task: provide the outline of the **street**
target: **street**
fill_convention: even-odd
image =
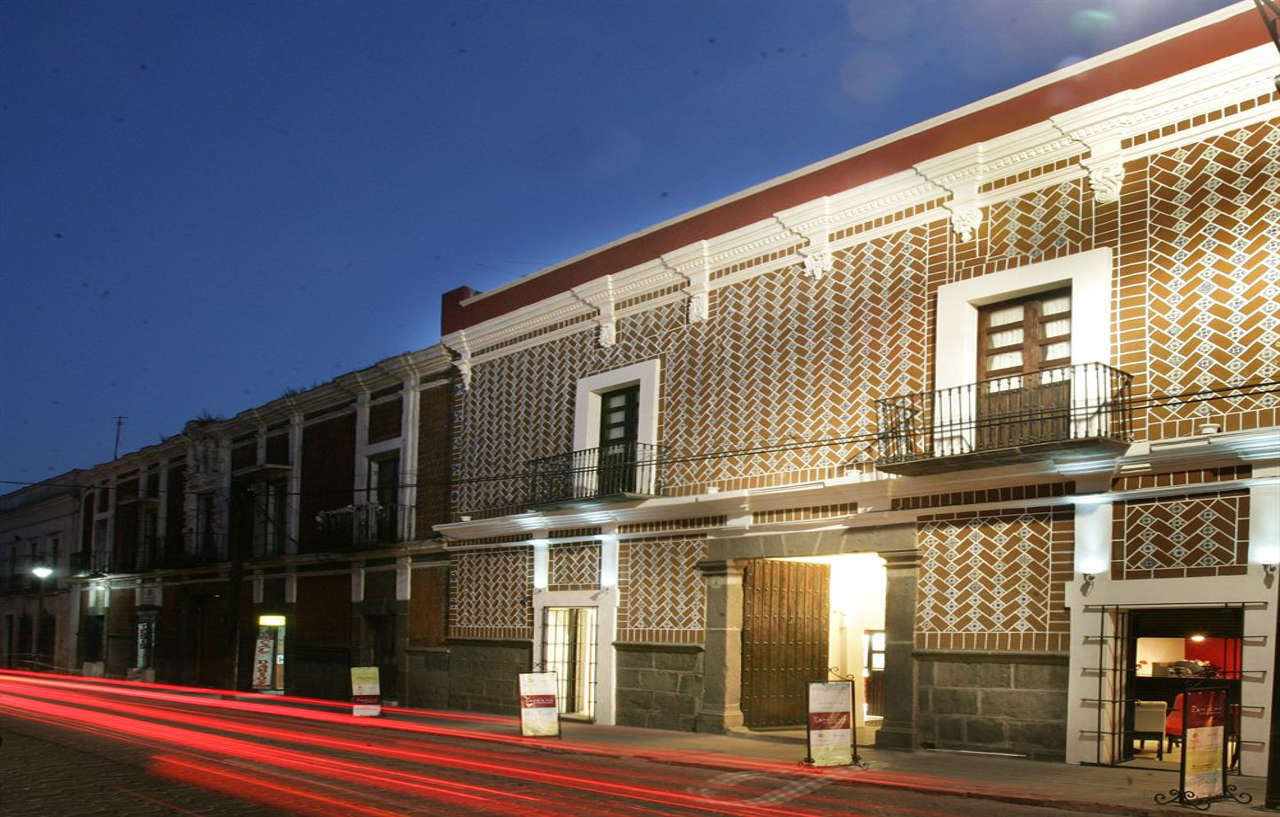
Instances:
[[[0,672],[0,812],[9,817],[212,815],[259,817],[288,814],[326,817],[412,815],[759,815],[763,817],[804,817],[808,815],[969,815],[1054,817],[1058,810],[849,784],[857,769],[812,770],[744,759],[736,772],[685,764],[675,757],[644,760],[590,746],[519,738],[514,719],[467,713],[417,711],[380,718],[353,719],[348,704],[194,693],[182,689],[86,679]]]

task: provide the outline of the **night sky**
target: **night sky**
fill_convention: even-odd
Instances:
[[[906,126],[1224,6],[1223,0],[862,0],[634,0],[467,2],[60,2],[7,0],[0,13],[0,480],[35,481],[111,459],[117,415],[125,415],[121,451],[153,445],[202,412],[226,416],[395,354],[438,342],[440,293],[461,285],[487,289]]]

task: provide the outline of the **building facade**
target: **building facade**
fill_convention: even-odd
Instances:
[[[32,488],[4,498],[8,506],[0,516],[12,583],[25,607],[35,607],[28,564],[46,554],[59,562],[46,587],[49,610],[57,606],[57,649],[33,649],[27,612],[5,617],[14,634],[5,644],[12,653],[55,654],[54,667],[96,675],[217,688],[246,689],[340,699],[350,696],[349,666],[378,666],[385,699],[422,705],[445,702],[443,659],[447,565],[431,526],[446,519],[452,369],[448,357],[439,347],[394,357],[225,419],[206,417],[188,422],[181,435],[75,474],[75,484]]]
[[[464,288],[445,294],[441,343],[454,355],[452,521],[438,526],[449,556],[448,664],[450,705],[501,711],[515,708],[514,674],[533,667],[557,671],[565,715],[607,723],[707,731],[802,724],[804,681],[850,677],[857,686],[859,735],[881,746],[977,749],[1083,762],[1117,763],[1129,755],[1134,700],[1174,695],[1143,654],[1160,647],[1160,670],[1189,663],[1231,686],[1244,772],[1261,773],[1268,742],[1280,548],[1280,448],[1276,364],[1280,269],[1280,101],[1273,80],[1278,59],[1250,4],[1239,5],[884,138],[487,293]],[[1223,657],[1195,654],[1190,636],[1204,636]]]

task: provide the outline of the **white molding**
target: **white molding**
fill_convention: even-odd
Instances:
[[[723,234],[708,237],[607,276],[614,304],[679,284],[688,303],[691,324],[706,318],[710,291],[807,262],[809,275],[826,271],[822,237],[943,198],[941,209],[936,208],[828,243],[825,252],[832,253],[910,227],[948,217],[963,240],[981,224],[984,206],[1087,175],[1098,202],[1105,205],[1119,189],[1124,162],[1276,116],[1280,103],[1265,105],[1122,150],[1121,140],[1262,95],[1273,90],[1274,59],[1269,45],[1259,46],[1141,88],[1127,90],[998,137],[915,163],[914,167],[777,212],[770,217]],[[459,356],[454,362],[469,387],[470,367],[598,326],[601,315],[589,302],[594,281],[479,323],[444,337],[441,344]],[[1074,158],[1067,167],[982,193],[981,184]],[[763,264],[716,277],[715,273],[738,262],[798,245],[797,251]],[[661,296],[615,312],[613,320],[670,304],[674,296]],[[468,299],[469,304],[544,273],[539,273]],[[817,164],[784,178],[797,178],[824,166]],[[570,325],[539,335],[538,330],[565,321]],[[874,144],[887,144],[915,130],[897,133]],[[703,209],[707,210],[752,193],[755,189]],[[857,154],[859,149],[832,160],[836,162]]]
[[[652,359],[579,379],[576,387],[575,402],[573,451],[596,448],[599,439],[600,397],[602,393],[634,384],[639,384],[637,442],[655,446],[658,441],[658,421],[661,366],[660,358]]]
[[[616,652],[614,648],[619,593],[617,587],[603,587],[598,590],[570,591],[556,591],[538,590],[533,593],[534,618],[533,663],[535,667],[543,665],[544,621],[545,607],[592,607],[597,609],[596,709],[594,722],[598,725],[615,726],[616,672]]]

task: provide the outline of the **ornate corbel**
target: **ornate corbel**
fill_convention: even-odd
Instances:
[[[603,278],[588,285],[574,289],[573,294],[581,301],[596,310],[597,342],[601,348],[611,348],[616,345],[616,326],[614,293],[612,283],[612,275],[605,275]]]
[[[442,345],[455,354],[452,364],[458,371],[462,381],[464,391],[470,390],[472,370],[471,365],[471,353],[466,335],[463,329],[446,338],[442,339]]]
[[[830,234],[832,223],[829,197],[824,196],[819,200],[820,210],[814,213],[811,205],[799,212],[778,213],[774,216],[786,230],[807,240],[807,246],[801,248],[797,251],[801,257],[801,268],[803,273],[817,281],[834,269],[834,257],[830,250]]]
[[[696,255],[691,258],[677,258],[675,254],[664,256],[660,259],[665,267],[686,280],[685,291],[688,297],[687,304],[687,320],[690,325],[704,322],[709,318],[710,260],[707,243],[705,240],[698,242]]]
[[[972,240],[984,219],[978,191],[984,177],[983,151],[981,143],[915,165],[915,170],[926,180],[950,194],[950,199],[943,206],[950,214],[950,224],[961,240],[967,242]]]
[[[1132,92],[1125,92],[1114,97],[1051,118],[1052,123],[1064,136],[1089,148],[1089,157],[1080,161],[1080,166],[1086,170],[1095,201],[1101,205],[1118,202],[1124,179],[1124,155],[1122,141],[1128,131],[1132,118]]]

